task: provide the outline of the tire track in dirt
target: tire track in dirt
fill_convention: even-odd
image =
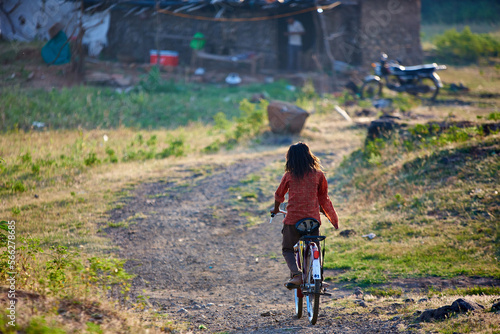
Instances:
[[[339,319],[332,308],[321,306],[317,326],[309,326],[307,318],[297,319],[293,316],[292,293],[282,286],[287,277],[288,272],[281,255],[281,224],[261,224],[251,227],[246,226],[247,220],[227,203],[233,195],[227,189],[235,186],[249,174],[260,174],[266,166],[284,157],[276,156],[243,160],[224,167],[219,167],[210,175],[201,178],[191,177],[189,186],[167,182],[146,183],[137,187],[124,207],[110,212],[110,220],[116,222],[123,221],[139,212],[146,218],[128,228],[106,228],[108,235],[119,248],[119,256],[129,259],[125,266],[128,271],[137,275],[133,282],[131,296],[147,295],[151,306],[161,312],[168,314],[168,318],[189,322],[195,331],[200,325],[206,326],[205,333],[345,333],[365,333],[370,332],[397,333],[397,323],[390,323],[360,315],[350,319]],[[337,291],[332,298],[342,298],[347,292]],[[272,203],[272,198],[260,199]],[[324,297],[326,301],[332,297]]]

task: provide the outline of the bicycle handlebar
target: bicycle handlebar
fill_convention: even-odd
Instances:
[[[271,213],[271,217],[269,223],[272,223],[272,219],[277,215],[279,214],[283,214],[285,216],[287,212],[282,210],[278,211],[280,212],[273,214],[275,213]]]

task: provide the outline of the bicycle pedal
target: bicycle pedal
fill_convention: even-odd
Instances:
[[[300,287],[301,286],[290,283],[287,283],[286,282],[285,287],[290,290],[295,289],[299,289]]]

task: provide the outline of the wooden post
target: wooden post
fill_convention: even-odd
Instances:
[[[80,6],[80,16],[78,24],[79,26],[79,31],[77,37],[76,44],[76,48],[77,60],[75,63],[75,70],[78,80],[83,81],[84,77],[84,57],[83,38],[85,31],[83,24],[84,5],[84,1],[82,0]]]
[[[323,36],[323,40],[326,53],[330,61],[332,70],[332,89],[336,89],[337,87],[337,78],[335,70],[335,59],[331,51],[330,45],[328,37],[326,23],[322,13],[320,13],[316,11],[320,24]],[[318,7],[318,2],[317,0],[315,1],[316,7]]]
[[[156,0],[155,10],[156,12],[156,27],[155,42],[157,57],[156,65],[158,68],[159,71],[160,69],[160,58],[159,39],[159,29],[160,25],[159,16],[159,0]]]

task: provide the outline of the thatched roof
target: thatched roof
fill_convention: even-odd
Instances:
[[[342,1],[330,0],[83,0],[84,6],[87,9],[101,10],[110,7],[124,9],[128,8],[131,9],[135,7],[140,10],[146,8],[155,8],[157,5],[161,9],[184,11],[190,12],[198,9],[204,9],[213,8],[218,9],[222,8],[233,9],[254,9],[276,11],[288,11],[319,6],[327,6],[335,3],[350,4],[356,3],[358,1],[346,0]],[[81,0],[73,0],[71,1],[80,2]]]

